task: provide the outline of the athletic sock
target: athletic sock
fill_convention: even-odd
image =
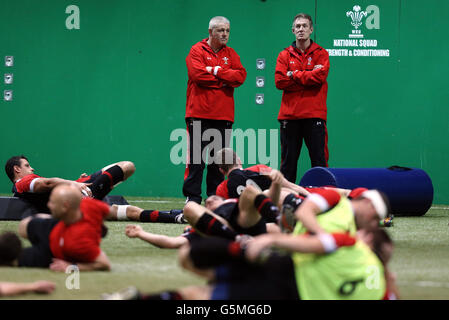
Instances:
[[[116,165],[113,166],[103,172],[103,176],[105,174],[109,176],[112,182],[112,186],[113,186],[124,180],[124,173],[120,166]]]
[[[141,294],[140,297],[141,300],[183,300],[183,298],[178,291],[165,291],[157,294],[145,295]]]
[[[102,200],[112,189],[113,186],[124,179],[123,170],[117,165],[115,165],[105,171],[95,179],[90,187],[91,188],[93,197],[96,199]]]
[[[146,210],[145,210],[141,212],[139,220],[142,222],[152,222],[171,223],[182,223],[177,221],[177,216],[170,213],[170,211],[147,210]]]
[[[195,229],[207,235],[220,237],[232,240],[234,240],[238,234],[218,220],[213,216],[206,212],[200,217],[195,226],[194,225]]]
[[[194,265],[199,268],[205,268],[217,266],[232,261],[240,261],[244,260],[244,248],[237,242],[219,238],[212,238],[208,239],[205,239],[201,241],[191,241],[190,257]]]
[[[254,205],[257,210],[266,221],[267,222],[277,222],[279,215],[280,214],[279,209],[272,201],[272,200],[263,194],[258,194],[260,195],[257,195],[254,201]]]

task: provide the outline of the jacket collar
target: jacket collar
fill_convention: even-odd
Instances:
[[[311,42],[308,48],[305,50],[304,55],[308,55],[320,47],[311,39]],[[304,54],[296,47],[296,41],[293,41],[290,47],[288,47],[288,50],[293,54],[300,55]]]
[[[211,52],[209,53],[217,54],[219,53],[227,47],[226,45],[219,51],[215,53],[208,43],[208,38],[203,39],[201,42],[200,42],[204,50],[205,49],[207,51]]]

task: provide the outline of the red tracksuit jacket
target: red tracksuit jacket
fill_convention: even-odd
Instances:
[[[283,91],[281,106],[278,116],[279,120],[319,118],[327,121],[327,109],[326,104],[328,85],[326,80],[329,70],[329,55],[326,50],[313,41],[304,54],[296,48],[295,42],[290,46],[282,51],[278,57],[275,72],[275,83],[277,88]],[[323,65],[324,68],[313,70],[314,65]],[[292,77],[287,76],[287,71],[296,71]]]
[[[186,107],[186,118],[190,117],[206,119],[223,120],[234,122],[234,97],[233,99],[234,88],[242,85],[246,78],[246,71],[243,67],[237,54],[232,48],[225,46],[216,54],[207,43],[207,38],[193,45],[186,59],[188,74],[187,96]],[[213,67],[220,66],[216,75],[206,71],[207,66]]]

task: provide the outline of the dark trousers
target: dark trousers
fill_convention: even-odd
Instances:
[[[204,153],[208,155],[207,160],[207,171],[206,182],[207,188],[206,192],[208,196],[215,194],[217,186],[224,180],[224,176],[220,172],[216,164],[213,163],[215,153],[221,149],[229,146],[231,134],[232,124],[230,121],[189,118],[186,121],[189,141],[188,150],[188,156],[186,169],[184,178],[183,193],[189,200],[201,203],[202,197],[201,187],[203,178],[203,172],[206,166],[204,157]]]
[[[309,118],[311,119],[288,120],[280,120],[281,159],[281,165],[280,170],[286,179],[294,183],[296,182],[297,174],[297,163],[300,156],[303,141],[303,139],[308,149],[312,167],[320,166],[324,167],[328,167],[327,129],[325,120],[315,118]]]

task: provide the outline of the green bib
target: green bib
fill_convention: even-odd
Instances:
[[[352,300],[381,299],[385,292],[385,285],[384,270],[380,261],[367,245],[358,240],[355,245],[350,247],[343,247],[330,254],[313,254],[293,253],[292,257],[295,264],[295,272],[297,285],[301,299],[310,300],[322,300],[326,299],[335,300]],[[329,211],[316,216],[320,226],[327,232],[348,232],[354,236],[356,232],[356,228],[353,211],[349,200],[342,197],[339,203]],[[295,227],[294,234],[300,235],[307,231],[299,221]]]
[[[329,211],[322,213],[317,216],[317,220],[319,224],[325,231],[330,233],[339,232],[343,233],[348,231],[353,237],[357,230],[355,223],[354,214],[352,208],[351,203],[346,197],[341,197],[341,199],[337,205]],[[295,227],[293,234],[303,234],[307,232],[306,228],[298,221]]]

